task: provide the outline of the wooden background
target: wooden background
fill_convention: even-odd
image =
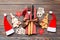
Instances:
[[[60,0],[0,0],[0,40],[60,40]],[[6,13],[9,15],[9,13],[15,13],[17,11],[21,10],[28,5],[30,4],[35,4],[36,8],[40,6],[40,7],[44,7],[46,12],[50,11],[50,10],[54,11],[55,14],[57,19],[57,32],[55,33],[53,33],[47,32],[46,29],[43,35],[35,35],[31,36],[23,35],[17,35],[15,34],[10,36],[6,36],[5,33],[3,23],[3,14]],[[10,22],[10,18],[9,17],[11,16],[8,16],[9,19],[8,19]],[[51,16],[49,16],[49,21],[51,18]]]

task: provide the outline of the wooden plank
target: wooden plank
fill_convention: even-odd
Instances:
[[[0,4],[52,4],[50,5],[55,4],[59,4],[60,2],[60,1],[56,1],[52,0],[54,1],[50,0],[37,0],[39,1],[35,0],[0,0]]]
[[[46,40],[44,39],[49,40],[60,40],[60,37],[20,37],[22,38],[18,37],[0,37],[1,40],[7,40],[5,39],[12,40],[33,40],[31,39],[36,40]]]
[[[27,5],[0,5],[0,9],[19,9],[17,8],[21,9],[26,7],[24,6],[29,6]],[[55,9],[59,9],[60,7],[60,5],[49,5],[45,4],[47,5],[35,5],[35,7],[39,8],[37,7],[42,7],[46,9],[46,8],[53,9],[51,8]],[[7,6],[7,7],[6,8],[6,6]]]
[[[6,13],[12,13],[10,12],[15,13],[17,10],[20,11],[26,6],[24,5],[0,5],[0,12],[1,14]],[[60,12],[60,6],[58,5],[36,5],[37,9],[38,7],[42,7],[45,8],[45,11],[50,11],[51,10],[55,12]],[[6,6],[7,6],[7,7],[6,8]]]
[[[47,32],[49,33],[41,35],[39,34],[30,36],[26,35],[22,35],[14,34],[10,36],[7,37],[47,37],[45,36],[50,37],[60,37],[60,34],[54,33]],[[4,32],[3,34],[0,35],[5,36],[6,36]],[[45,30],[45,32],[46,32],[46,31]],[[1,33],[2,33],[2,32],[1,31]]]

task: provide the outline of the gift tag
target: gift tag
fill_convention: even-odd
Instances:
[[[37,11],[37,17],[41,17],[44,13],[44,9],[45,8],[39,7]]]

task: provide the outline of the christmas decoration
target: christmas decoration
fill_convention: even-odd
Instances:
[[[44,29],[39,28],[41,29],[39,29],[39,34],[42,35],[44,33]]]
[[[20,27],[16,29],[16,33],[19,34],[25,34],[25,29],[21,27]]]
[[[48,13],[46,13],[46,14],[40,23],[40,24],[42,27],[43,28],[47,28],[48,26]]]
[[[8,23],[6,12],[4,15],[4,27],[6,34],[6,35],[10,35],[14,33],[14,31],[12,27],[9,22]]]
[[[11,13],[10,14],[12,19],[13,27],[14,29],[15,27],[15,32],[18,34],[25,34],[25,29],[21,26],[21,22]]]
[[[37,11],[37,17],[41,17],[44,13],[44,9],[45,8],[39,7]]]
[[[24,21],[25,19],[25,21],[29,20],[28,26],[26,26],[26,34],[31,35],[32,34],[36,34],[36,25],[35,25],[33,21],[32,23],[33,18],[32,20],[32,8],[25,8],[26,10],[25,9],[23,13],[26,12],[25,15]],[[36,13],[36,9],[34,7],[34,16]],[[35,15],[34,18],[36,17]]]
[[[13,28],[18,27],[19,27],[19,26],[21,23],[11,12],[10,15],[12,19]]]
[[[54,13],[55,12],[50,11],[48,12],[52,15],[52,19],[50,21],[49,28],[48,26],[47,31],[52,32],[56,32],[56,17]]]
[[[36,25],[35,25],[34,21],[31,21],[31,34],[36,34]],[[36,7],[35,9],[33,4],[32,6],[32,16],[31,20],[37,19],[36,18]],[[33,28],[34,29],[35,32],[33,32]],[[35,27],[33,27],[33,26],[34,26]]]
[[[16,16],[20,17],[21,15],[22,17],[22,13],[17,11],[16,14]]]
[[[8,36],[14,33],[16,33],[16,34],[24,34],[24,35],[27,34],[28,35],[36,34],[37,32],[36,31],[38,31],[38,32],[40,35],[43,35],[44,34],[44,29],[47,29],[48,32],[56,32],[56,16],[55,15],[54,12],[51,11],[49,11],[50,15],[52,16],[52,19],[50,21],[49,25],[48,25],[48,16],[49,14],[48,13],[45,13],[44,8],[43,7],[40,7],[36,10],[36,8],[34,7],[34,5],[31,5],[23,9],[22,13],[21,11],[17,11],[16,14],[14,15],[12,13],[10,13],[11,19],[12,20],[12,25],[10,25],[9,21],[8,21],[6,13],[4,13],[4,27],[6,34]],[[39,28],[36,30],[36,27],[38,27],[39,26],[40,28]],[[17,18],[17,17],[19,17]],[[42,19],[42,18],[44,18]],[[45,13],[45,14],[44,13]],[[44,14],[44,15],[43,15]]]

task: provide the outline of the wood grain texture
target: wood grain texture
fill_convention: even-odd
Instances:
[[[37,0],[39,1],[35,0],[0,0],[0,40],[60,40],[60,0]],[[15,14],[17,10],[18,11],[22,11],[23,9],[24,8],[29,5],[32,5],[30,4],[34,4],[36,8],[41,7],[42,7],[46,10],[44,11],[48,13],[48,11],[52,10],[55,14],[57,19],[57,32],[55,33],[51,33],[46,31],[46,29],[43,31],[45,31],[43,35],[38,35],[40,34],[30,36],[24,35],[22,35],[14,34],[10,36],[6,36],[5,34],[3,22],[3,14],[6,13],[7,13],[9,22],[11,23],[10,15],[8,14],[12,13]],[[49,21],[50,21],[52,17],[51,16],[50,14],[49,16]],[[38,26],[37,29],[39,28]]]

